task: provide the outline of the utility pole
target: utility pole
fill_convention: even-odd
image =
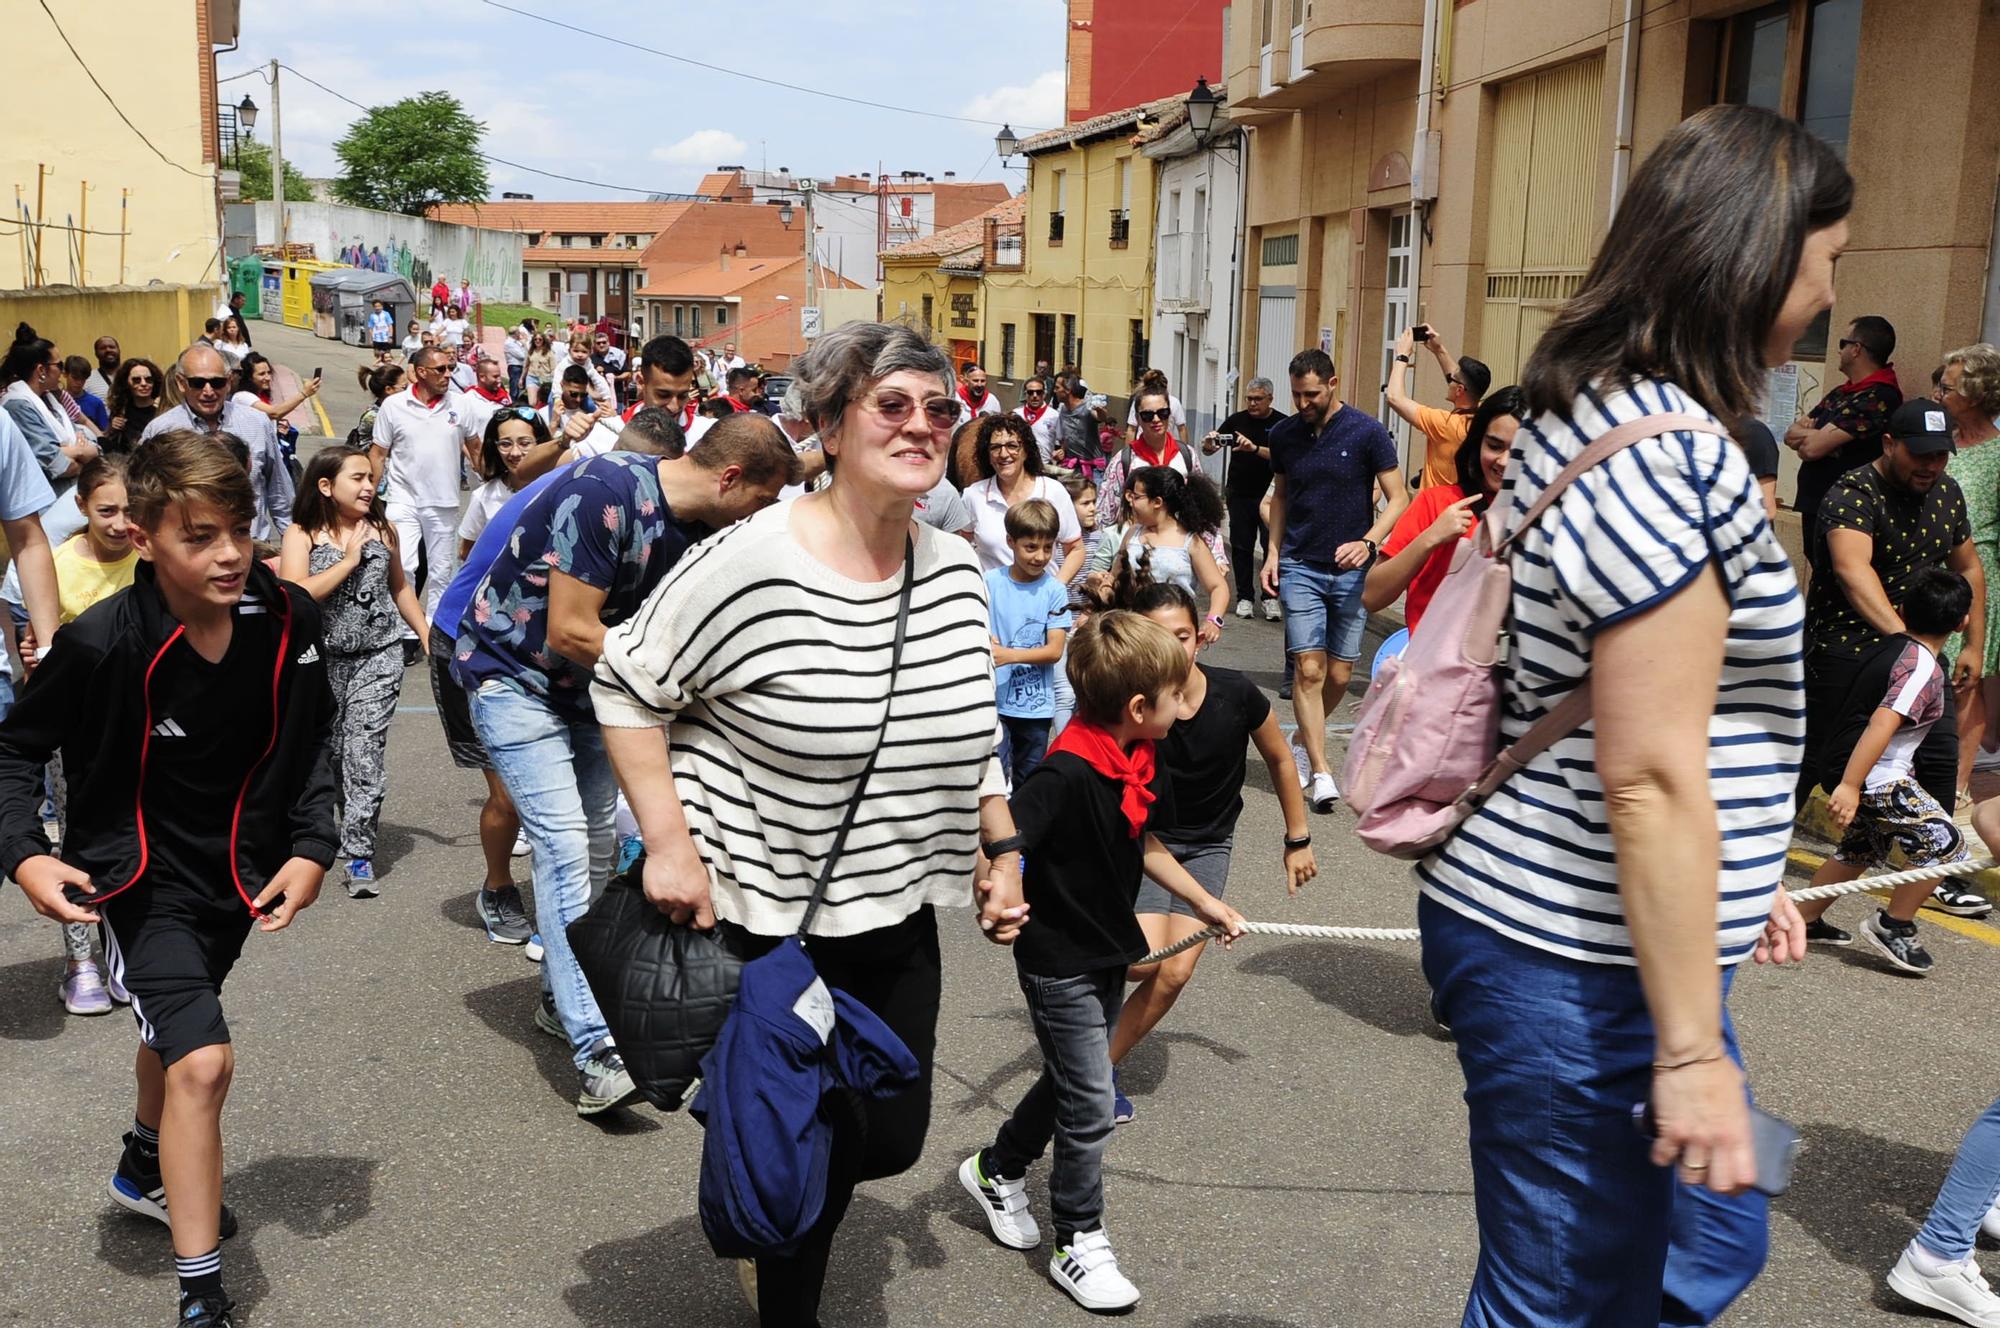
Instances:
[[[283,164],[281,99],[279,85],[279,62],[274,58],[269,64],[269,79],[272,96],[272,131],[270,152],[273,192],[278,217],[277,238],[281,253],[287,239],[286,197]]]
[[[808,176],[800,182],[803,196],[806,249],[806,308],[812,312],[808,316],[815,337],[818,333],[820,316],[817,289],[816,227],[814,217],[814,202],[817,191],[817,179]]]

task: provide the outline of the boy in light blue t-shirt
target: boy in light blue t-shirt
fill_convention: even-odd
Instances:
[[[1011,507],[1005,517],[1005,531],[1013,565],[986,573],[1001,733],[1000,759],[1015,783],[1042,761],[1055,711],[1054,670],[1061,658],[1071,618],[1066,587],[1047,572],[1057,546],[1060,519],[1054,505],[1037,497]]]

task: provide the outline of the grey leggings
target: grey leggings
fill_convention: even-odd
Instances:
[[[387,733],[398,698],[403,675],[400,643],[362,654],[326,654],[326,673],[335,703],[335,762],[341,794],[341,853],[350,858],[368,859],[374,856],[377,825],[386,790],[385,765]]]

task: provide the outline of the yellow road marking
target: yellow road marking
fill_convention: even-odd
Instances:
[[[1988,924],[1931,909],[1924,909],[1919,911],[1923,922],[1940,926],[1946,929],[1996,947],[2000,947],[2000,929]],[[1816,871],[1827,859],[1808,850],[1794,848],[1787,854],[1790,861],[1810,872]],[[1891,892],[1885,890],[1871,890],[1864,893],[1886,900]]]
[[[333,430],[328,416],[316,395],[309,399],[318,418],[324,437],[332,438]]]

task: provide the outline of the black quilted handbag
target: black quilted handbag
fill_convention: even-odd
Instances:
[[[642,881],[644,855],[610,881],[597,900],[566,928],[570,944],[628,1071],[644,1098],[664,1112],[680,1108],[700,1078],[700,1062],[714,1045],[733,1006],[745,956],[731,944],[729,927],[703,931],[672,921],[644,897]],[[882,729],[863,769],[807,909],[802,934],[823,897],[847,832],[856,818],[889,720],[885,705]],[[890,696],[896,683],[913,590],[914,547],[908,543],[889,676]]]

